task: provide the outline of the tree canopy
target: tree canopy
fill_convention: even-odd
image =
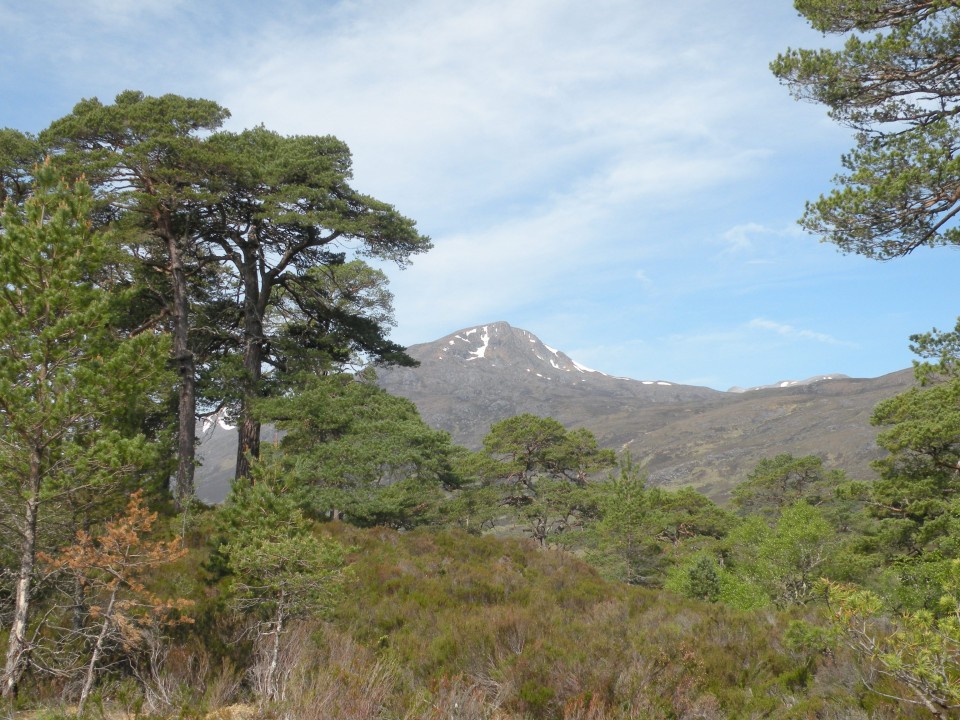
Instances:
[[[407,364],[414,362],[385,337],[391,321],[390,295],[382,290],[386,276],[362,263],[367,257],[405,265],[412,255],[430,249],[430,240],[416,231],[415,223],[389,205],[353,189],[350,151],[343,142],[331,136],[284,136],[261,127],[237,132],[217,131],[230,112],[213,102],[168,95],[153,97],[127,90],[110,105],[88,98],[40,134],[39,143],[65,173],[87,177],[99,201],[94,216],[96,229],[112,230],[130,260],[125,279],[142,289],[144,321],[170,328],[173,339],[172,357],[179,375],[177,498],[181,505],[192,494],[196,412],[226,409],[239,419],[238,477],[249,473],[249,458],[259,455],[260,424],[252,412],[253,401],[279,386],[276,380],[292,366],[303,367],[304,359],[294,360],[289,350],[295,342],[326,372],[361,355],[369,360]],[[16,192],[18,176],[3,169],[33,149],[29,137],[11,134],[0,137],[0,173],[9,193]]]
[[[568,430],[555,419],[524,413],[493,424],[483,442],[484,450],[480,453],[464,458],[464,475],[476,474],[481,484],[494,482],[495,490],[486,497],[503,507],[512,507],[518,519],[527,526],[532,537],[543,546],[548,537],[559,534],[597,512],[596,498],[587,487],[587,477],[614,466],[616,458],[613,451],[600,448],[593,433],[583,428]]]
[[[956,80],[960,69],[960,7],[946,0],[797,0],[795,6],[813,27],[827,34],[848,35],[842,49],[789,49],[772,63],[772,70],[797,98],[827,105],[832,118],[856,131],[856,146],[842,158],[844,172],[835,178],[836,189],[808,204],[801,225],[843,250],[882,260],[898,257],[924,246],[960,244],[960,225],[955,221],[960,213],[960,105],[960,83]]]
[[[418,518],[437,501],[441,487],[457,484],[451,463],[454,448],[447,433],[433,430],[422,420],[413,402],[390,395],[371,382],[345,374],[308,377],[296,392],[259,402],[256,409],[258,419],[273,423],[284,434],[275,447],[269,448],[256,472],[278,478],[301,502],[301,506],[313,517],[346,517],[356,524],[380,524],[406,528],[422,521]]]
[[[835,487],[845,479],[842,471],[829,471],[823,467],[823,460],[815,455],[798,457],[786,453],[781,453],[772,458],[764,458],[733,491],[732,502],[743,513],[755,513],[769,516],[778,514],[787,506],[802,499],[814,505],[818,505],[834,496]]]

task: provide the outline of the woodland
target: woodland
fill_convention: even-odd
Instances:
[[[459,447],[424,422],[411,402],[385,393],[374,383],[377,366],[415,364],[388,336],[393,320],[384,262],[401,267],[432,245],[409,217],[352,187],[350,149],[331,136],[283,136],[261,126],[235,133],[221,129],[230,112],[212,101],[126,91],[109,104],[88,98],[37,135],[0,129],[0,638],[5,649],[0,685],[2,713],[11,718],[272,718],[562,720],[705,718],[960,718],[960,327],[915,335],[917,386],[878,405],[872,417],[884,455],[871,477],[848,477],[816,456],[797,457],[775,449],[742,479],[723,507],[691,489],[667,490],[647,484],[636,458],[601,447],[590,430],[527,414],[493,423],[478,452]],[[770,68],[796,98],[820,103],[856,137],[831,191],[808,205],[800,224],[841,250],[886,260],[926,247],[960,245],[959,8],[946,0],[797,0],[796,7],[816,30],[846,38],[840,50],[785,50]],[[196,420],[216,415],[237,424],[240,440],[231,494],[213,508],[194,499]],[[264,422],[283,430],[282,439],[260,445]]]

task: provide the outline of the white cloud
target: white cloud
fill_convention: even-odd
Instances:
[[[641,269],[635,270],[634,276],[644,287],[649,288],[654,285],[653,281],[645,271]]]
[[[855,347],[854,343],[836,339],[828,334],[805,329],[800,329],[788,324],[776,322],[763,318],[755,318],[748,323],[749,328],[772,332],[776,334],[790,339],[810,341],[832,345]]]
[[[393,283],[399,342],[421,342],[473,323],[507,319],[565,346],[590,348],[584,363],[615,374],[656,375],[675,381],[704,376],[703,364],[740,363],[750,352],[775,365],[777,350],[796,357],[795,342],[848,347],[828,335],[781,324],[754,326],[736,321],[762,311],[774,317],[805,317],[803,324],[833,329],[832,317],[790,301],[832,270],[835,283],[816,286],[817,298],[849,286],[830,248],[820,248],[791,225],[808,198],[823,190],[846,139],[820,108],[794,103],[766,69],[769,61],[784,47],[821,44],[786,2],[717,4],[711,0],[665,3],[652,0],[496,0],[475,4],[433,0],[335,0],[331,2],[225,0],[189,3],[178,0],[0,3],[0,64],[17,68],[19,101],[11,100],[0,124],[37,130],[82,97],[107,99],[125,88],[208,97],[232,109],[234,129],[262,123],[283,133],[336,134],[349,144],[355,157],[355,186],[412,216],[436,246],[402,274],[386,267]],[[824,172],[811,159],[830,144]],[[57,92],[55,113],[36,98]],[[697,333],[704,328],[722,328],[710,337]],[[757,384],[748,374],[738,384]]]
[[[735,226],[724,232],[721,239],[726,243],[726,249],[730,252],[736,252],[750,250],[754,248],[752,236],[758,233],[770,232],[765,226],[752,222],[747,223]]]
[[[510,318],[512,309],[527,303],[548,303],[551,295],[568,293],[575,277],[596,262],[589,227],[598,218],[599,210],[578,208],[562,201],[535,215],[512,219],[479,230],[435,238],[435,249],[416,259],[412,266],[401,273],[390,273],[400,324],[396,335],[400,342],[418,342],[435,337],[470,323]]]
[[[763,224],[755,222],[747,222],[734,226],[723,232],[720,239],[725,246],[725,252],[732,253],[743,253],[761,251],[778,250],[785,238],[803,238],[804,242],[808,242],[809,238],[797,225],[793,224],[779,228],[769,227]]]
[[[695,15],[669,6],[612,0],[586,5],[576,2],[513,0],[471,5],[422,0],[408,3],[367,2],[341,6],[339,13],[324,15],[324,22],[263,29],[244,60],[220,69],[224,100],[242,124],[261,122],[287,132],[338,134],[354,149],[359,183],[407,212],[450,229],[516,199],[570,195],[590,201],[635,202],[649,195],[680,199],[743,174],[764,157],[765,148],[735,121],[756,108],[755,90],[738,85],[736,76],[715,72],[730,61],[733,51],[708,31],[709,21],[690,22]]]
[[[743,80],[745,71],[767,78],[762,26],[733,47],[722,34],[735,21],[705,0],[694,0],[688,8],[630,0],[602,0],[589,6],[569,0],[503,0],[477,5],[418,0],[402,4],[369,0],[332,6],[295,26],[265,25],[242,57],[217,69],[223,103],[234,112],[236,126],[263,123],[287,133],[331,132],[343,138],[354,151],[357,186],[416,219],[422,231],[433,236],[436,248],[402,274],[391,272],[401,341],[423,341],[466,323],[513,316],[517,307],[536,302],[548,306],[585,291],[582,279],[587,268],[612,273],[625,262],[643,262],[651,254],[675,268],[690,265],[692,259],[672,233],[648,230],[650,218],[674,212],[677,227],[707,220],[696,216],[702,203],[762,170],[769,160],[772,129],[760,130],[767,97],[783,93],[772,82],[762,88]],[[644,264],[647,276],[661,278],[659,266]],[[689,278],[707,275],[691,267]]]

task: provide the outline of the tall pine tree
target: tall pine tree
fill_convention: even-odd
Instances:
[[[265,393],[264,371],[285,369],[277,348],[291,326],[310,347],[323,346],[322,335],[334,333],[340,347],[351,347],[380,361],[412,363],[399,347],[387,340],[383,316],[359,305],[345,312],[324,281],[335,273],[317,272],[349,265],[364,256],[404,265],[412,255],[430,249],[430,240],[416,231],[415,223],[386,204],[351,188],[351,157],[346,144],[330,136],[283,136],[260,127],[238,133],[214,132],[230,113],[215,103],[169,95],[156,98],[128,90],[107,106],[94,99],[78,103],[72,114],[53,123],[39,138],[72,174],[86,173],[101,202],[96,217],[101,226],[124,230],[124,245],[139,264],[138,281],[148,286],[157,303],[157,320],[168,323],[173,337],[173,359],[179,375],[177,499],[182,505],[193,491],[195,426],[198,404],[211,410],[227,406],[239,416],[238,477],[249,473],[248,458],[259,455],[259,424],[251,410],[251,401]],[[198,390],[231,387],[227,395],[199,397]],[[221,369],[231,373],[229,378],[215,376]]]

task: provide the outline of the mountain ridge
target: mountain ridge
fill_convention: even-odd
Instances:
[[[877,402],[909,387],[914,381],[910,368],[877,378],[860,379],[834,374],[727,392],[664,380],[641,380],[612,376],[583,366],[527,331],[501,321],[462,329],[434,341],[410,346],[406,351],[420,362],[419,368],[378,368],[378,383],[386,390],[414,401],[428,425],[450,432],[455,442],[477,449],[492,422],[524,412],[553,417],[565,425],[591,428],[603,446],[631,450],[647,473],[651,483],[670,486],[691,485],[720,500],[761,459],[780,452],[820,455],[826,462],[862,479],[873,477],[870,462],[882,454],[875,441],[877,431],[868,421]]]

